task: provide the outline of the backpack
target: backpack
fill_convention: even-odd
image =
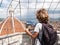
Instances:
[[[57,40],[57,33],[50,24],[46,24],[42,23],[42,37],[40,37],[40,32],[37,37],[39,40],[41,44],[42,45],[53,45]]]

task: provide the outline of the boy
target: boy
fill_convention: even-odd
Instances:
[[[48,24],[48,17],[49,19],[48,12],[44,9],[40,9],[42,10],[38,10],[36,14],[36,18],[38,19],[39,23],[37,23],[34,30],[34,34],[33,34],[28,30],[30,29],[25,29],[26,33],[32,37],[32,38],[36,39],[38,35],[40,33],[41,37],[42,37],[42,23]],[[40,31],[40,32],[39,32],[39,31]]]

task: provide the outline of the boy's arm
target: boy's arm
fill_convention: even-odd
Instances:
[[[24,31],[33,38],[36,38],[38,34],[37,32],[33,32],[35,33],[33,34],[27,29]]]

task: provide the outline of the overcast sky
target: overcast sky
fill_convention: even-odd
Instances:
[[[29,0],[29,4],[28,5],[28,0],[20,0],[21,4],[21,8],[24,8],[22,9],[21,10],[21,17],[27,17],[27,15],[29,15],[32,17],[34,16],[36,11],[41,8],[43,7],[44,8],[47,10],[49,9],[48,13],[49,13],[50,18],[59,18],[60,16],[60,2],[59,4],[60,0],[53,0],[53,3],[52,0],[37,0],[37,2],[36,4],[36,0]],[[9,16],[8,11],[7,10],[11,1],[12,0],[3,0],[4,1],[1,0],[0,0],[0,18],[7,18],[5,17]],[[17,7],[15,6],[19,3],[16,1],[20,1],[18,0],[13,0],[11,4],[12,4],[13,9],[16,7],[16,10],[14,10],[14,16],[20,16],[20,9],[17,8],[19,8],[19,4]],[[45,3],[42,2],[46,1],[45,2]],[[1,2],[2,1],[2,4]],[[52,2],[52,3],[51,4],[51,2]],[[54,11],[55,11],[55,12],[54,13]],[[28,13],[29,13],[30,14],[28,14]]]

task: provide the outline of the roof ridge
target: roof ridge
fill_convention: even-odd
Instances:
[[[1,33],[1,32],[5,23],[6,23],[9,18],[8,16],[7,19],[3,20],[5,21],[2,25],[0,31],[0,35]]]

